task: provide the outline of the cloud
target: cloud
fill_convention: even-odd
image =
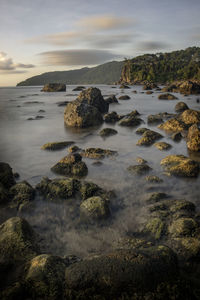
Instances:
[[[42,61],[45,65],[52,65],[73,66],[77,66],[94,65],[103,63],[110,60],[120,58],[121,56],[112,53],[112,52],[104,50],[90,49],[77,49],[73,50],[72,49],[68,50],[52,51],[40,53],[39,56],[41,57]]]
[[[133,20],[131,20],[126,17],[127,18],[112,16],[114,15],[95,15],[97,16],[86,17],[88,18],[81,19],[78,23],[79,26],[84,27],[90,30],[105,30],[118,29],[124,27],[126,27],[135,21]]]
[[[27,71],[23,71],[17,70],[18,68],[21,69],[33,68],[35,66],[31,64],[27,64],[17,63],[17,64],[13,62],[12,58],[7,58],[7,54],[4,52],[0,52],[0,71],[6,73],[10,72],[11,73],[23,73]]]
[[[46,35],[40,36],[25,40],[25,43],[36,44],[45,44],[60,45],[71,45],[77,39],[81,37],[81,34],[77,32],[62,32],[64,33],[59,33]]]
[[[143,41],[145,42],[140,42],[137,47],[138,50],[143,51],[152,51],[164,49],[168,48],[170,45],[166,43],[158,41]]]

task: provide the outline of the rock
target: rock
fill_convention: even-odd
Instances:
[[[150,171],[152,169],[146,164],[139,164],[141,165],[136,165],[130,166],[126,169],[130,172],[138,175],[143,175]]]
[[[81,153],[82,156],[85,157],[95,159],[101,159],[106,157],[113,156],[117,154],[117,151],[109,150],[110,149],[94,148],[88,148],[84,150]]]
[[[68,105],[68,103],[71,103],[68,101],[60,101],[56,103],[58,107],[60,107]]]
[[[182,131],[187,130],[187,125],[182,121],[176,118],[171,118],[173,119],[168,120],[164,123],[159,125],[158,128],[166,131],[173,132]]]
[[[19,208],[20,205],[23,204],[27,203],[33,200],[35,195],[35,191],[33,187],[26,181],[21,181],[23,182],[17,183],[10,188],[9,193],[10,197],[12,198],[11,205],[13,207]]]
[[[137,90],[133,90],[132,93],[137,94]]]
[[[118,122],[121,118],[117,113],[113,111],[114,112],[109,113],[104,115],[104,121],[107,123],[113,123]]]
[[[171,247],[178,256],[179,260],[184,261],[193,261],[198,259],[200,252],[200,243],[199,239],[192,237],[179,237],[171,239],[169,243]]]
[[[121,84],[119,88],[122,89],[129,89],[131,88],[127,85],[123,84],[122,85]]]
[[[92,182],[83,181],[85,182],[81,182],[80,193],[81,191],[82,200],[86,200],[88,198],[95,196],[102,196],[104,195],[105,197],[106,192],[97,185]]]
[[[195,124],[191,126],[188,131],[187,140],[187,146],[189,150],[199,152],[200,150],[200,130],[196,124]]]
[[[43,116],[37,115],[35,118],[35,120],[43,119],[45,117]]]
[[[146,160],[141,157],[137,157],[136,160],[139,164],[145,164],[148,162]]]
[[[64,120],[66,125],[70,127],[78,127],[83,128],[98,125],[102,123],[103,121],[101,114],[97,108],[84,102],[80,102],[79,100],[76,100],[71,102],[66,106],[64,114]]]
[[[63,259],[59,257],[51,255],[46,254],[42,254],[33,258],[29,263],[27,271],[25,278],[25,283],[27,287],[29,296],[32,297],[28,299],[50,299],[54,300],[59,299],[64,299],[64,288],[65,270],[66,266]]]
[[[8,189],[13,185],[15,184],[15,179],[13,174],[12,169],[9,164],[2,162],[0,162],[0,182],[4,187],[4,188]]]
[[[91,220],[89,219],[95,219],[95,220],[107,218],[110,214],[109,205],[109,201],[104,199],[99,196],[93,196],[83,201],[80,206],[81,217],[84,218]]]
[[[77,86],[77,87],[72,90],[75,91],[81,91],[85,89],[85,87],[83,86]]]
[[[150,82],[146,82],[144,86],[143,85],[143,90],[151,90],[158,87],[157,86],[155,83]]]
[[[158,240],[165,234],[165,230],[166,231],[164,222],[159,218],[154,218],[150,220],[149,221],[146,225],[144,229],[144,233],[148,233],[152,235],[156,240]]]
[[[190,95],[191,94],[199,94],[200,92],[200,84],[198,82],[189,80],[188,81],[184,81],[179,83],[177,87],[177,90],[182,94]]]
[[[138,140],[137,145],[142,146],[148,146],[152,145],[155,141],[161,139],[163,136],[160,134],[154,131],[150,130],[146,130],[143,134],[141,139]]]
[[[175,106],[175,112],[179,112],[177,113],[182,112],[186,110],[189,109],[186,103],[184,102],[178,102]]]
[[[111,135],[116,135],[118,133],[115,129],[109,128],[105,128],[101,130],[99,134],[100,136],[104,137],[113,136]]]
[[[109,97],[104,100],[109,104],[118,104],[118,101],[115,95],[110,95]]]
[[[101,92],[98,88],[94,88],[92,87],[82,91],[78,97],[77,100],[79,100],[81,102],[87,103],[87,104],[97,108],[99,112],[104,113],[108,112],[109,106],[109,105],[104,99],[101,93]]]
[[[162,179],[157,176],[153,175],[148,175],[150,176],[146,176],[145,179],[147,182],[156,183],[161,183],[164,181]]]
[[[87,175],[88,171],[88,169],[86,165],[82,160],[81,162],[82,158],[81,155],[77,153],[73,153],[75,154],[70,154],[61,159],[58,163],[51,168],[52,171],[61,175],[69,176],[82,177],[83,177]]]
[[[45,113],[46,111],[42,109],[37,112],[39,113]]]
[[[163,118],[158,114],[154,115],[149,115],[147,119],[148,124],[159,124],[163,122]]]
[[[94,161],[92,164],[92,165],[99,166],[103,165],[103,162],[99,161]]]
[[[69,153],[75,153],[80,151],[81,149],[77,146],[76,145],[69,147],[68,150]]]
[[[165,87],[160,90],[163,92],[176,92],[177,90],[177,86],[175,84],[171,84],[171,85]]]
[[[180,218],[172,222],[168,229],[170,234],[174,237],[189,236],[189,237],[193,235],[198,226],[198,225],[194,219],[190,218]]]
[[[163,150],[169,150],[172,146],[169,144],[165,142],[158,142],[153,145],[158,149],[162,151]]]
[[[140,295],[144,295],[145,299],[147,299],[148,295],[151,295],[149,299],[154,299],[154,295],[158,296],[159,293],[160,300],[166,298],[162,296],[163,290],[166,292],[166,285],[171,291],[170,282],[175,283],[175,277],[178,273],[178,265],[176,256],[171,249],[165,246],[158,246],[156,247],[148,247],[147,249],[117,250],[113,252],[79,262],[72,265],[67,268],[65,273],[66,287],[67,287],[66,294],[74,299],[84,298],[85,299],[121,299],[126,295],[126,299],[132,298],[133,294],[135,299],[140,299]],[[159,285],[161,282],[163,287],[160,293]],[[168,282],[165,286],[164,282]]]
[[[148,95],[154,94],[153,93],[153,91],[150,91],[150,90],[145,93]]]
[[[51,180],[47,177],[44,177],[39,184],[37,184],[36,188],[39,192],[44,198],[52,201],[63,200],[65,200],[71,197],[75,196],[76,192],[80,189],[80,185],[79,181],[71,178],[58,178]]]
[[[161,160],[161,165],[163,165],[170,175],[174,175],[180,177],[197,177],[199,172],[199,164],[196,162],[183,155],[170,155]]]
[[[139,135],[143,135],[145,132],[149,130],[150,129],[144,128],[140,128],[138,129],[137,129],[135,133]]]
[[[127,95],[123,95],[119,97],[119,100],[129,100],[130,98],[131,97]]]
[[[20,178],[20,174],[18,172],[14,172],[16,173],[13,173],[14,178],[16,179]]]
[[[177,100],[178,98],[171,94],[167,93],[165,94],[160,94],[158,97],[159,100]]]
[[[197,124],[200,123],[200,112],[195,110],[188,109],[184,111],[180,116],[180,120],[186,124],[189,125]]]
[[[61,83],[48,83],[50,84],[45,84],[42,90],[42,91],[47,92],[62,92],[64,91],[65,93],[66,89],[66,85]]]
[[[143,121],[139,118],[138,118],[135,116],[126,116],[120,120],[118,124],[121,126],[125,126],[132,127],[139,126]]]
[[[3,205],[9,203],[10,199],[9,197],[9,193],[7,189],[5,189],[5,188],[0,182],[0,205]]]
[[[153,204],[162,200],[168,198],[168,195],[165,193],[156,192],[156,193],[151,194],[149,198],[147,199],[147,203]]]
[[[171,139],[176,142],[178,142],[182,139],[182,135],[181,132],[175,132],[175,133],[171,135]]]
[[[75,143],[72,141],[63,141],[61,142],[52,142],[44,144],[41,148],[41,149],[46,150],[56,151],[57,150],[61,150],[68,147],[73,144]]]
[[[194,216],[196,209],[195,205],[192,202],[184,200],[172,200],[169,204],[169,209],[171,214],[173,214],[173,218],[187,217],[191,217]]]

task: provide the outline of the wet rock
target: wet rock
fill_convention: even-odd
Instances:
[[[77,146],[76,145],[69,147],[68,150],[69,153],[75,153],[80,151],[81,149]]]
[[[42,110],[42,109],[37,112],[39,113],[45,113],[45,110]]]
[[[154,115],[149,115],[147,119],[148,124],[159,124],[163,122],[163,118],[158,114]]]
[[[43,116],[37,115],[35,118],[35,120],[43,119],[45,117]]]
[[[88,198],[95,196],[102,196],[104,195],[105,197],[106,192],[96,184],[92,183],[94,182],[89,182],[85,181],[81,183],[80,191],[81,193],[82,199],[85,200]]]
[[[172,84],[163,88],[162,89],[161,91],[164,92],[176,92],[177,91],[177,87],[176,84]]]
[[[138,126],[144,121],[142,120],[141,119],[131,115],[132,116],[126,116],[120,120],[118,124],[121,126],[133,127]]]
[[[116,135],[118,133],[117,130],[110,128],[105,128],[101,130],[99,134],[100,136],[104,137],[113,136],[111,135]]]
[[[127,169],[128,171],[134,174],[141,175],[143,175],[150,171],[152,169],[146,164],[139,164],[141,165],[137,165],[129,166]]]
[[[130,98],[131,97],[127,95],[123,95],[119,97],[119,100],[129,100]]]
[[[182,121],[176,118],[171,118],[173,119],[168,120],[164,123],[159,125],[158,128],[163,130],[171,132],[175,132],[187,130],[187,125]]]
[[[83,102],[87,103],[87,104],[97,108],[99,112],[104,113],[108,112],[109,105],[104,99],[101,93],[101,91],[97,88],[93,88],[91,87],[81,92],[77,99],[81,102]]]
[[[163,289],[165,290],[164,281],[168,282],[168,286],[170,286],[170,280],[172,283],[178,272],[178,267],[176,255],[168,247],[162,246],[157,247],[151,247],[141,250],[133,249],[123,250],[119,250],[103,255],[79,262],[70,266],[66,269],[65,276],[67,290],[66,291],[67,296],[73,296],[73,299],[77,299],[81,297],[87,299],[120,299],[124,294],[128,298],[134,296],[140,299],[140,295],[150,294],[152,299],[158,294],[157,286],[163,282]],[[160,299],[164,299],[159,291]],[[153,290],[156,294],[151,294]]]
[[[45,84],[42,90],[42,91],[47,92],[61,92],[66,91],[66,85],[61,83],[47,83],[49,84]]]
[[[169,197],[166,193],[154,192],[156,193],[151,194],[147,200],[147,203],[152,204],[153,204]]]
[[[184,111],[180,116],[180,120],[186,124],[189,125],[197,124],[200,123],[200,112],[195,110],[188,109]]]
[[[142,135],[141,139],[138,140],[137,145],[142,146],[150,146],[157,140],[161,139],[163,136],[160,134],[154,131],[150,130],[146,130]]]
[[[153,145],[158,149],[162,151],[165,150],[169,150],[172,146],[169,144],[165,142],[158,142]]]
[[[119,88],[122,89],[129,89],[131,88],[127,85],[123,84],[122,85],[121,84]]]
[[[101,159],[106,157],[113,156],[117,154],[117,151],[109,150],[110,149],[94,148],[88,148],[81,152],[81,154],[84,158],[85,157],[95,159]]]
[[[138,128],[135,133],[139,135],[143,135],[145,132],[149,130],[150,129],[144,128]]]
[[[101,166],[103,164],[102,161],[95,161],[91,164],[97,166]]]
[[[13,184],[14,186],[15,182],[14,176],[12,170],[12,169],[9,164],[2,162],[0,162],[0,183],[5,187],[3,188],[9,189]]]
[[[33,258],[29,263],[27,268],[27,272],[25,278],[25,283],[28,290],[28,293],[32,300],[33,299],[63,299],[64,295],[64,286],[65,270],[66,266],[64,260],[59,257],[51,255],[46,254],[42,254]]]
[[[8,203],[10,199],[9,198],[9,194],[7,189],[5,189],[5,188],[0,182],[0,205],[5,204],[7,204]]]
[[[91,105],[89,105],[85,102],[77,100],[71,102],[66,106],[64,114],[64,120],[66,125],[70,127],[78,127],[83,128],[98,125],[102,123],[103,121],[101,114],[97,108]]]
[[[106,102],[110,104],[118,104],[118,101],[115,95],[110,95],[109,97],[105,99]]]
[[[93,196],[83,201],[80,206],[81,217],[84,218],[91,220],[89,219],[95,219],[95,220],[107,218],[110,214],[109,203],[109,201],[104,199],[99,196]]]
[[[65,200],[71,197],[75,196],[76,192],[80,189],[80,185],[79,181],[71,178],[58,178],[51,180],[47,177],[44,177],[39,184],[37,184],[36,188],[39,192],[42,195],[47,199],[53,201],[61,200]]]
[[[189,150],[199,152],[200,150],[200,130],[196,124],[195,124],[191,126],[188,131],[187,140],[187,146]]]
[[[113,111],[114,112],[109,113],[104,115],[104,121],[107,123],[113,123],[118,122],[121,118],[117,113]]]
[[[162,179],[157,176],[153,175],[148,175],[150,176],[146,176],[145,179],[147,182],[156,183],[161,183],[164,181]]]
[[[145,85],[143,86],[143,90],[150,90],[154,89],[158,87],[155,83],[149,82],[145,83]]]
[[[170,239],[169,244],[170,246],[178,256],[179,260],[184,261],[188,261],[197,260],[200,254],[200,243],[199,239],[192,237],[178,237],[176,238]]]
[[[179,82],[177,85],[177,91],[178,91],[182,94],[190,95],[191,94],[199,94],[200,92],[200,84],[198,82],[189,80],[187,81]]]
[[[70,154],[62,159],[55,165],[51,168],[52,171],[61,175],[63,175],[71,177],[75,176],[76,177],[83,177],[87,175],[88,171],[88,169],[86,165],[82,160],[82,156],[80,154],[76,153],[72,154]]]
[[[196,209],[195,205],[191,202],[186,200],[173,200],[169,202],[169,209],[171,214],[173,214],[173,218],[186,217],[190,217],[194,216]]]
[[[137,157],[136,160],[139,164],[145,164],[148,162],[146,160],[141,157]]]
[[[132,93],[137,94],[137,90],[133,90]]]
[[[35,191],[33,187],[26,181],[22,181],[22,182],[16,184],[11,187],[9,191],[9,194],[12,200],[11,201],[11,206],[13,207],[20,208],[18,207],[22,204],[28,203],[33,200],[35,195]]]
[[[56,151],[57,150],[61,150],[70,146],[75,143],[72,141],[63,141],[61,142],[52,142],[44,144],[41,148],[41,149],[46,150]]]
[[[167,94],[160,94],[158,97],[159,100],[177,100],[178,98],[173,95],[169,93],[165,93]]]
[[[60,101],[56,103],[58,107],[60,107],[68,105],[68,103],[71,103],[68,101]]]
[[[189,109],[186,103],[184,102],[178,102],[175,107],[175,112],[182,112],[188,109]]]
[[[152,218],[154,219],[150,219],[148,223],[146,225],[144,229],[144,232],[147,233],[151,234],[156,240],[158,240],[165,234],[166,230],[164,222],[159,218]]]
[[[170,175],[174,175],[180,177],[194,177],[198,176],[199,170],[199,164],[196,162],[183,155],[170,155],[161,160],[161,165],[165,167],[165,168],[169,173]]]
[[[153,93],[153,91],[150,91],[150,90],[145,93],[148,95],[154,94]]]
[[[77,87],[72,90],[75,91],[81,91],[85,89],[85,87],[83,86],[77,86]]]
[[[171,135],[171,139],[176,142],[177,142],[181,141],[182,137],[182,136],[181,132],[175,132],[175,133]]]
[[[180,218],[178,219],[173,221],[171,225],[170,225],[168,229],[171,236],[176,237],[187,236],[191,237],[194,233],[198,226],[197,222],[194,219],[190,218]]]

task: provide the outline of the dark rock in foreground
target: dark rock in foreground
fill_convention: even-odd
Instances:
[[[61,83],[48,83],[50,84],[45,84],[42,90],[42,91],[47,92],[65,92],[66,90],[66,85]]]
[[[77,99],[81,102],[83,102],[87,103],[87,104],[97,108],[99,112],[104,113],[108,112],[109,105],[104,99],[102,95],[100,90],[98,88],[94,88],[92,87],[85,90],[83,90],[80,94]]]
[[[13,185],[15,184],[15,179],[13,174],[12,169],[9,164],[2,162],[0,162],[0,181],[5,188],[9,188]]]

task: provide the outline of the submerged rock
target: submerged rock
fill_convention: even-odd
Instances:
[[[163,118],[159,115],[161,114],[157,114],[155,115],[149,115],[147,119],[148,124],[159,124],[163,122]]]
[[[148,175],[150,176],[146,176],[145,179],[147,182],[156,183],[161,183],[164,181],[162,179],[157,176],[153,175]]]
[[[199,152],[200,150],[200,130],[196,124],[195,124],[191,126],[188,131],[187,140],[187,146],[189,150]]]
[[[0,183],[7,189],[8,189],[13,185],[15,184],[15,179],[13,174],[12,169],[9,164],[2,162],[0,162]]]
[[[24,182],[17,183],[11,187],[10,191],[9,189],[9,194],[12,200],[11,201],[11,206],[14,207],[19,208],[21,204],[22,205],[27,204],[34,199],[35,194],[35,190],[34,189],[27,181],[22,181]]]
[[[150,129],[144,128],[138,128],[135,133],[139,135],[143,135],[145,132],[149,130]]]
[[[104,121],[107,123],[113,123],[118,122],[121,118],[117,113],[113,111],[114,112],[109,113],[104,115]]]
[[[131,116],[126,116],[120,120],[118,124],[121,126],[133,127],[138,126],[144,121],[139,118],[133,115],[129,115]]]
[[[81,217],[83,218],[90,219],[88,220],[93,219],[97,220],[100,219],[104,219],[108,217],[110,215],[109,202],[108,200],[104,199],[99,196],[93,196],[83,201],[80,206]]]
[[[167,94],[160,94],[158,97],[159,100],[177,100],[178,98],[173,95],[169,93],[165,93]]]
[[[49,84],[45,84],[42,90],[42,91],[47,92],[61,92],[66,91],[66,85],[61,83],[47,83]]]
[[[117,151],[109,150],[110,149],[94,148],[90,148],[83,150],[81,153],[82,156],[94,159],[101,159],[106,157],[113,156],[117,154]]]
[[[61,142],[52,142],[44,144],[41,148],[41,149],[45,150],[49,150],[53,151],[57,150],[61,150],[72,145],[73,144],[75,143],[72,141],[63,141]]]
[[[182,112],[188,109],[189,109],[186,103],[184,102],[178,102],[175,107],[175,111],[178,112]]]
[[[10,201],[9,194],[8,190],[0,183],[0,205],[5,204],[6,204]]]
[[[161,134],[151,130],[145,130],[145,131],[142,135],[141,139],[138,140],[137,145],[142,146],[150,146],[157,140],[161,139],[163,136]]]
[[[158,149],[162,151],[163,150],[169,150],[172,146],[169,144],[165,142],[158,142],[153,145]]]
[[[143,175],[150,171],[152,169],[146,164],[139,164],[141,165],[137,165],[129,166],[127,169],[129,172],[134,173],[138,175]]]
[[[100,136],[104,137],[113,136],[111,135],[116,135],[118,133],[117,130],[110,128],[105,128],[101,130],[99,134]]]
[[[115,95],[110,95],[109,97],[104,100],[109,104],[118,104],[118,101]]]
[[[104,99],[102,95],[100,90],[98,88],[94,88],[93,87],[86,89],[81,92],[77,99],[78,100],[81,102],[86,102],[87,104],[97,108],[99,112],[104,113],[108,112],[109,105]]]
[[[82,160],[82,156],[80,154],[76,153],[72,154],[70,154],[62,159],[55,165],[51,168],[52,171],[59,174],[71,177],[72,176],[79,177],[83,177],[87,175],[88,171],[88,169],[86,165]]]
[[[85,89],[85,87],[83,86],[77,86],[77,87],[72,90],[75,91],[81,91]]]
[[[160,201],[169,197],[168,196],[166,193],[156,192],[152,194],[151,194],[147,200],[147,204],[148,203],[152,204]]]
[[[69,102],[70,101],[60,101],[56,103],[58,107],[66,106]]]
[[[119,97],[119,100],[129,100],[130,98],[131,97],[127,95],[123,95]]]
[[[136,160],[139,164],[145,164],[148,162],[146,160],[141,157],[137,157]]]
[[[189,159],[190,158],[183,156],[185,155],[170,155],[161,160],[161,165],[163,165],[170,175],[173,175],[183,177],[194,177],[198,176],[199,170],[199,164],[193,160]]]

